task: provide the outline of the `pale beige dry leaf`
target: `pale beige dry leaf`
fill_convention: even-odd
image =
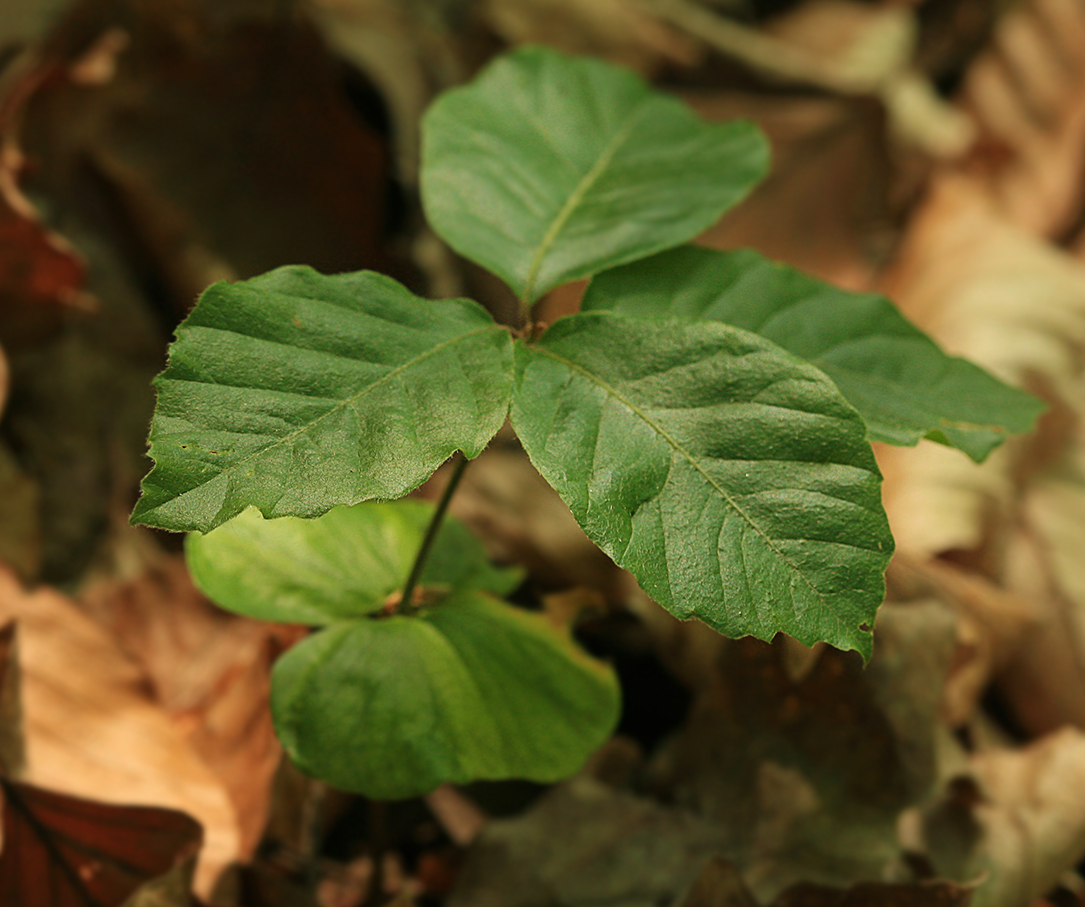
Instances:
[[[119,647],[142,667],[151,684],[155,698],[185,736],[192,748],[223,782],[235,809],[241,835],[240,858],[251,858],[267,824],[272,784],[282,753],[274,733],[269,707],[270,669],[274,658],[304,631],[237,617],[215,607],[195,588],[181,558],[167,555],[150,547],[136,576],[126,581],[99,581],[82,594],[80,604],[104,627]],[[138,529],[131,537],[136,541],[147,537]]]
[[[1049,736],[1021,750],[994,750],[977,754],[971,760],[971,769],[979,788],[979,796],[971,811],[979,830],[971,860],[966,862],[963,870],[974,878],[988,874],[973,896],[972,907],[1015,907],[1031,903],[1050,889],[1085,850],[1085,733],[1068,729]],[[955,834],[972,836],[958,809]],[[928,832],[952,833],[950,828],[928,828]],[[943,822],[953,814],[943,812]]]
[[[951,353],[973,360],[1009,383],[1043,391],[1051,400],[1072,401],[1077,398],[1085,344],[1085,270],[1074,259],[1007,222],[992,208],[980,187],[970,181],[945,179],[933,186],[929,200],[914,217],[899,258],[884,287],[907,315]],[[956,550],[978,552],[996,560],[1007,539],[1017,507],[1021,470],[1041,466],[1040,452],[1019,441],[1005,445],[978,467],[958,452],[926,442],[914,449],[880,448],[879,459],[886,477],[885,502],[898,548],[923,557]],[[1044,444],[1049,452],[1066,439]]]
[[[1076,260],[1008,222],[987,197],[982,185],[966,178],[940,180],[914,222],[889,288],[905,312],[952,352],[972,359],[1011,383],[1040,391],[1053,406],[1034,436],[1007,444],[978,467],[956,452],[925,443],[914,449],[881,449],[878,456],[885,475],[885,503],[899,549],[922,559],[950,553],[1013,592],[1032,614],[1016,640],[999,631],[997,660],[1004,665],[1002,686],[1021,723],[1034,732],[1048,731],[1066,722],[1085,726],[1085,590],[1074,521],[1081,500],[1080,481],[1085,364],[1085,269]]]
[[[105,632],[66,598],[46,588],[28,594],[6,568],[0,571],[0,620],[18,620],[27,758],[25,781],[47,789],[112,803],[167,807],[187,812],[203,824],[206,836],[197,871],[196,892],[207,894],[217,875],[240,853],[240,836],[234,811],[221,782],[189,746],[181,732],[151,700],[144,673],[118,649]]]
[[[1056,237],[1074,224],[1082,209],[1085,173],[1085,5],[1077,0],[1032,0],[1019,4],[999,23],[991,49],[970,67],[962,97],[963,106],[973,114],[983,137],[973,164],[1004,213],[1015,223],[1040,235]]]
[[[1061,455],[1035,478],[1023,492],[1020,517],[1008,548],[1005,580],[1029,595],[1039,615],[1004,674],[1002,689],[1021,726],[1034,733],[1046,733],[1068,722],[1085,728],[1085,568],[1081,556],[1083,538],[1082,517],[1085,506],[1085,443],[1081,420],[1085,415],[1085,406]]]

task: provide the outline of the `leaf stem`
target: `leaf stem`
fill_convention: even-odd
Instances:
[[[456,464],[439,500],[434,513],[427,528],[404,587],[400,601],[401,607],[410,607],[410,602],[417,587],[429,555],[452,497],[470,461],[463,455]]]

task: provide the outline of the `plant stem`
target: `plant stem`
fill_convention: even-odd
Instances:
[[[467,458],[462,456],[454,467],[426,531],[404,587],[400,602],[401,607],[410,607],[411,600],[418,583],[452,497],[469,462]]]

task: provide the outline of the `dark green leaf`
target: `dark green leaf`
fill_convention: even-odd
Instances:
[[[412,499],[386,503],[369,502],[334,509],[314,520],[290,517],[266,521],[253,507],[206,535],[191,533],[186,539],[186,559],[195,582],[208,597],[227,610],[260,619],[320,625],[376,612],[394,593],[401,592],[434,511],[433,504]],[[446,515],[420,581],[424,587],[446,591],[463,588],[483,589],[503,596],[513,589],[520,578],[517,571],[492,567],[481,544],[463,525]]]
[[[768,170],[768,144],[760,132],[748,122],[710,124],[700,120],[686,104],[655,91],[633,74],[595,59],[569,57],[542,47],[528,47],[499,59],[470,85],[443,94],[423,118],[422,191],[427,216],[434,229],[458,252],[500,276],[526,303],[561,284],[678,245],[700,234],[747,194]]]
[[[810,360],[829,376],[863,417],[873,440],[912,446],[924,437],[960,449],[979,462],[1010,435],[1030,431],[1044,407],[1037,398],[1007,385],[971,363],[948,355],[903,317],[891,302],[882,296],[847,292],[748,250],[726,253],[686,246],[597,276],[586,293],[583,310],[609,309],[632,315],[722,321],[760,334],[798,356]]]
[[[566,634],[555,630],[543,616],[516,609],[478,593],[461,593],[448,598],[421,616],[358,620],[330,627],[289,651],[274,667],[272,708],[278,734],[292,760],[303,770],[340,788],[387,800],[425,793],[442,783],[518,777],[551,782],[575,772],[610,733],[617,719],[619,696],[614,672],[580,651]]]
[[[455,450],[473,458],[481,451],[506,418],[512,367],[510,337],[480,306],[468,300],[426,301],[389,278],[369,272],[324,277],[308,267],[285,267],[245,282],[212,285],[177,332],[166,371],[156,379],[159,397],[150,437],[150,455],[157,463],[146,479],[132,521],[173,530],[210,530],[253,504],[267,517],[316,516],[337,505],[400,497],[421,483]]]
[[[512,415],[514,425],[534,465],[559,492],[589,536],[620,565],[632,571],[648,593],[680,618],[696,617],[727,635],[769,638],[781,630],[808,644],[820,640],[869,655],[874,614],[884,595],[883,572],[893,544],[880,499],[880,477],[860,418],[821,372],[756,335],[724,324],[646,320],[597,311],[558,320],[535,345],[518,344]]]

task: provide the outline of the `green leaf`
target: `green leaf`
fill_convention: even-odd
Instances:
[[[459,253],[500,276],[527,303],[558,285],[683,243],[710,227],[726,210],[738,203],[768,171],[768,142],[753,124],[737,121],[721,124],[704,123],[685,103],[655,91],[635,75],[595,59],[569,57],[544,47],[528,47],[496,60],[472,84],[442,94],[423,119],[421,188],[426,214],[433,228]]]
[[[401,592],[435,509],[429,502],[403,500],[389,503],[370,502],[334,509],[314,520],[290,517],[266,521],[253,507],[208,534],[189,533],[185,542],[186,561],[197,586],[211,599],[225,609],[259,619],[320,625],[377,612],[393,593]],[[480,589],[504,596],[519,583],[520,571],[492,567],[481,544],[462,524],[446,515],[422,574],[421,585],[435,590]]]
[[[210,530],[253,504],[267,517],[316,516],[339,504],[400,497],[422,482],[457,449],[469,457],[478,455],[506,418],[512,372],[511,337],[481,307],[467,299],[428,301],[415,296],[392,279],[369,271],[326,277],[307,267],[284,267],[248,281],[212,285],[177,331],[167,369],[156,379],[158,402],[150,434],[150,455],[156,464],[146,479],[132,521],[172,530]]]
[[[722,324],[649,320],[596,311],[558,320],[535,345],[518,344],[511,419],[533,463],[563,498],[589,536],[621,566],[630,570],[654,599],[681,618],[696,617],[729,636],[753,635],[767,640],[780,630],[807,644],[820,640],[869,655],[874,614],[884,595],[883,572],[894,545],[880,499],[880,478],[861,419],[824,374],[755,334]]]
[[[720,321],[756,332],[815,365],[828,374],[865,419],[872,440],[911,446],[924,437],[962,450],[978,462],[1010,435],[1030,431],[1045,406],[1037,398],[1003,383],[969,361],[950,356],[904,318],[891,302],[882,296],[847,292],[748,250],[726,253],[686,246],[597,276],[588,288],[583,305],[584,311],[608,309],[632,315]]]
[[[386,800],[425,793],[442,783],[520,777],[548,783],[578,771],[590,753],[605,741],[617,721],[619,689],[612,669],[584,655],[566,634],[553,629],[543,616],[516,609],[478,593],[462,593],[448,598],[422,616],[359,620],[327,628],[289,651],[275,666],[271,703],[277,731],[290,758],[305,772],[340,788]]]

